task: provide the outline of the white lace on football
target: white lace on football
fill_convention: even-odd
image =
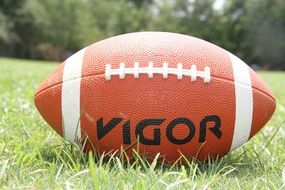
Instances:
[[[141,74],[147,74],[149,78],[153,78],[154,74],[161,74],[165,80],[166,79],[167,79],[169,75],[176,75],[178,80],[180,80],[184,77],[190,77],[192,81],[196,81],[198,77],[204,79],[204,83],[209,83],[211,79],[210,67],[206,67],[205,66],[204,71],[198,71],[196,65],[192,65],[190,69],[183,69],[183,67],[181,63],[177,64],[177,68],[174,68],[168,67],[168,63],[164,62],[162,67],[155,67],[153,66],[153,62],[149,62],[148,67],[140,67],[138,62],[135,62],[133,67],[126,68],[124,63],[120,63],[119,68],[113,69],[110,64],[106,64],[105,72],[105,76],[106,80],[111,80],[112,75],[113,76],[119,76],[120,79],[124,79],[126,75],[133,75],[135,79],[136,78],[139,78],[140,73]]]

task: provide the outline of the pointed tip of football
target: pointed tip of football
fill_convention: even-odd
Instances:
[[[270,119],[274,113],[276,108],[276,101],[272,92],[265,82],[264,82],[258,74],[252,70],[250,70],[252,78],[253,92],[254,100],[253,105],[254,103],[253,118],[253,122],[250,137],[251,138],[263,128]]]
[[[50,74],[39,86],[36,90],[34,98],[34,102],[37,109],[41,115],[46,121],[50,126],[52,126],[55,131],[62,136],[63,135],[62,126],[61,100],[62,75],[64,66],[64,64],[60,64],[57,69]]]

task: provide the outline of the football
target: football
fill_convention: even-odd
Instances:
[[[130,157],[135,150],[148,159],[153,159],[158,153],[168,162],[174,162],[183,155],[189,159],[195,158],[202,160],[224,156],[231,151],[242,145],[255,135],[267,122],[274,112],[276,104],[275,99],[270,90],[258,75],[239,58],[225,50],[213,44],[197,38],[185,35],[165,32],[139,32],[116,36],[95,43],[79,51],[58,66],[37,89],[34,98],[36,107],[42,116],[53,129],[71,143],[80,143],[85,151],[94,151],[100,154],[114,152],[123,148]]]

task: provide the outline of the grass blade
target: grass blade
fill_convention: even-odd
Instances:
[[[92,153],[90,151],[89,155],[89,159],[88,160],[89,164],[89,168],[92,182],[93,187],[95,190],[99,190],[100,188],[100,184],[99,177],[96,173],[96,166],[94,162],[94,158]]]

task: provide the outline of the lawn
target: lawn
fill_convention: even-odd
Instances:
[[[0,58],[0,189],[130,189],[249,189],[285,189],[285,183],[282,179],[282,170],[285,166],[285,73],[279,72],[259,72],[262,77],[272,89],[277,99],[277,109],[272,119],[267,123],[266,127],[247,144],[223,158],[218,160],[205,163],[194,163],[182,166],[178,165],[171,166],[159,165],[154,162],[149,164],[138,159],[134,164],[123,164],[118,158],[111,158],[108,163],[98,159],[94,162],[86,155],[81,153],[75,148],[66,145],[63,139],[52,130],[39,115],[33,104],[33,95],[36,87],[57,65],[51,62],[29,61],[13,59]]]

